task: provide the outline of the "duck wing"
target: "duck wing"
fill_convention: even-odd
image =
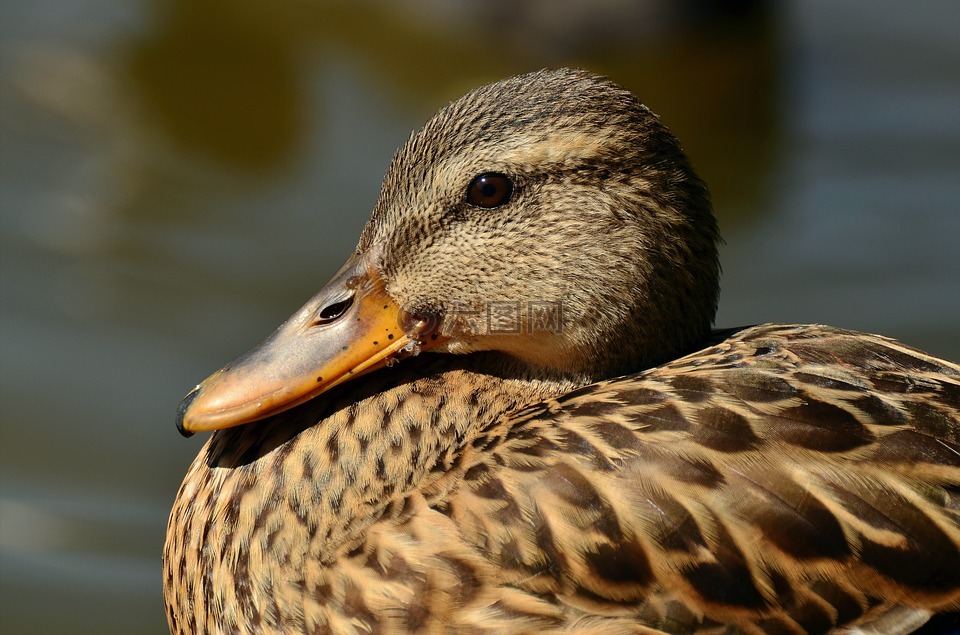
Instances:
[[[600,383],[526,409],[479,432],[461,458],[462,481],[449,498],[430,507],[451,519],[464,545],[447,556],[471,576],[456,576],[462,592],[496,585],[503,592],[491,603],[487,587],[484,620],[524,614],[554,628],[606,624],[605,628],[641,623],[669,632],[827,632],[838,627],[877,622],[906,633],[921,625],[932,612],[960,607],[960,367],[883,338],[826,327],[764,325],[743,330],[709,348],[637,375]]]

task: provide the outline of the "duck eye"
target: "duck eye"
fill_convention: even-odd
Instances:
[[[513,183],[507,176],[497,173],[486,173],[478,176],[471,182],[467,190],[467,201],[471,206],[487,209],[493,209],[508,203],[513,192]]]

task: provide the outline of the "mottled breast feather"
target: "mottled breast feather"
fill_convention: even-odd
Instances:
[[[218,432],[192,466],[172,513],[165,556],[168,615],[174,633],[559,632],[596,633],[827,633],[841,626],[871,624],[879,632],[910,632],[934,612],[960,608],[960,368],[884,338],[823,327],[767,325],[719,335],[709,348],[643,373],[600,383],[513,412],[476,429],[439,425],[489,411],[501,396],[489,378],[426,379],[387,390],[388,375],[372,377],[365,389],[368,401],[349,393],[328,404],[308,405],[268,425]],[[377,431],[400,430],[418,443],[388,441],[376,446]],[[404,483],[385,477],[403,467],[409,475]]]

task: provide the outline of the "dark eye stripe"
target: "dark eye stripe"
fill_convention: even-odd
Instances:
[[[467,191],[467,201],[471,206],[487,209],[494,209],[507,203],[511,198],[513,191],[513,184],[509,177],[498,173],[485,173],[476,177],[469,185]]]

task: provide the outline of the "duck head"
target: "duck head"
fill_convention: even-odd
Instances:
[[[717,229],[706,187],[695,174],[675,137],[634,95],[606,79],[580,70],[557,70],[515,77],[474,90],[441,110],[398,151],[384,179],[380,196],[354,254],[329,284],[259,346],[211,376],[183,399],[177,425],[186,434],[252,422],[298,405],[347,380],[423,352],[457,354],[495,350],[512,363],[521,363],[532,377],[561,378],[583,384],[649,367],[688,352],[708,335],[715,314],[718,291]]]

